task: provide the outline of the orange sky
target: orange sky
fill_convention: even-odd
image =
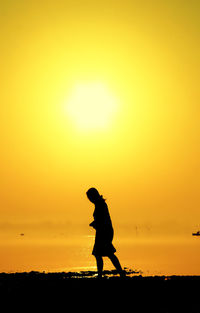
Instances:
[[[199,1],[145,1],[112,0],[102,1],[52,0],[11,1],[1,1],[0,7],[1,41],[1,94],[0,121],[1,141],[0,168],[1,175],[0,186],[0,195],[1,245],[15,243],[15,232],[35,232],[38,244],[45,231],[49,235],[53,228],[43,225],[52,224],[55,233],[64,228],[62,223],[69,223],[78,229],[81,224],[85,231],[92,216],[92,208],[85,195],[86,190],[94,185],[107,199],[116,229],[126,229],[126,235],[130,236],[137,225],[147,225],[156,234],[182,234],[190,236],[192,231],[200,229],[200,197],[199,193],[200,177],[199,166],[200,152],[199,137],[200,133],[199,112]],[[5,254],[4,267],[7,261]]]

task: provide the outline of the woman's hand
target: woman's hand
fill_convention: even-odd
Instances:
[[[96,225],[95,221],[94,221],[90,223],[89,226],[94,228],[95,229],[96,229]]]

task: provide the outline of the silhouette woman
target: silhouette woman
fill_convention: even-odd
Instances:
[[[112,243],[113,238],[113,234],[114,234],[111,220],[107,205],[104,198],[99,193],[96,188],[90,188],[86,193],[89,200],[95,205],[95,209],[93,214],[94,220],[89,226],[93,227],[96,231],[95,241],[92,253],[95,256],[96,260],[98,273],[98,277],[101,278],[103,269],[103,256],[108,256],[111,261],[117,270],[121,277],[125,277],[125,274],[116,255],[113,253],[117,252]]]

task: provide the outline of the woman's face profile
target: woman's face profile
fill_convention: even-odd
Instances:
[[[87,194],[87,196],[90,202],[91,201],[93,203],[95,203],[95,197],[93,195],[89,194]]]

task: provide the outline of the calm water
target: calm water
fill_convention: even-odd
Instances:
[[[136,238],[132,239],[124,237],[113,242],[117,250],[117,254],[123,267],[127,267],[133,269],[142,271],[143,275],[200,275],[200,237],[193,237],[189,238],[160,238],[159,240],[151,238]],[[3,244],[0,245],[1,256],[0,267],[0,272],[31,271],[69,271],[92,270],[96,269],[95,259],[91,254],[94,238],[93,236],[85,236],[81,239],[76,237],[72,240],[60,240],[56,239],[42,242],[31,242],[19,239],[18,242]],[[108,259],[104,257],[104,269],[113,269],[112,265]]]

